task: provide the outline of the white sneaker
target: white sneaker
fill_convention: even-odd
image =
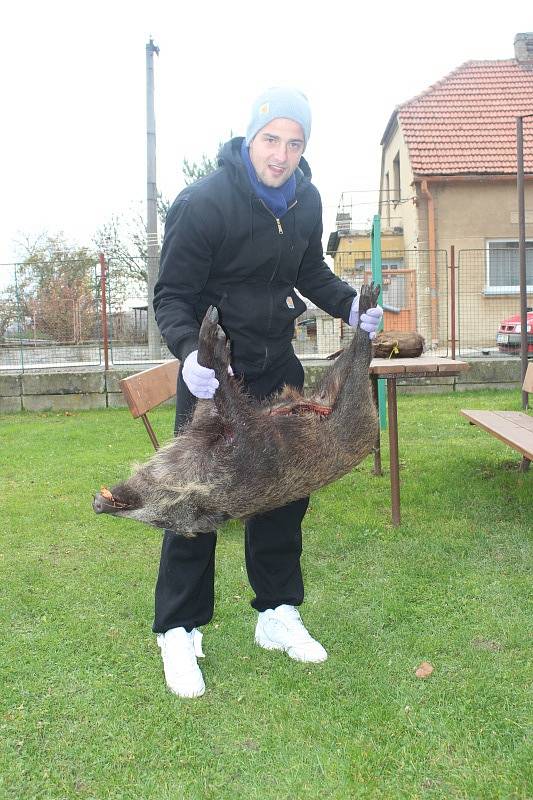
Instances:
[[[319,642],[312,638],[302,622],[299,612],[294,606],[283,604],[274,609],[268,609],[263,612],[259,612],[255,635],[255,642],[260,646],[269,650],[282,650],[295,660],[306,662],[321,662],[327,660],[327,652]]]
[[[205,691],[205,685],[202,673],[197,663],[197,657],[204,657],[202,650],[202,633],[195,628],[191,632],[187,632],[183,626],[168,630],[165,634],[157,634],[157,643],[160,648],[163,661],[165,678],[168,688],[178,696],[191,698],[203,695]]]

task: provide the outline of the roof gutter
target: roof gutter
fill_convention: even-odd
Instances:
[[[481,174],[481,173],[469,175],[462,174],[460,175],[425,175],[414,173],[413,182],[418,183],[426,182],[427,184],[431,183],[466,182],[483,182],[489,180],[492,182],[508,181],[516,181],[516,174]],[[533,173],[523,175],[526,180],[533,180]]]
[[[437,333],[438,327],[437,287],[436,247],[435,214],[434,203],[434,199],[428,187],[428,181],[424,179],[421,182],[421,191],[427,202],[428,216],[428,238],[430,273],[431,319],[431,328],[432,344],[436,345],[438,341]]]
[[[386,145],[391,137],[394,131],[395,127],[398,127],[398,122],[397,118],[399,109],[397,106],[393,111],[388,121],[380,143],[381,146]]]

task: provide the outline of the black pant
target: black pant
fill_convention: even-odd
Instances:
[[[304,590],[300,562],[302,547],[301,523],[307,509],[309,498],[303,498],[279,509],[250,518],[245,524],[245,555],[248,578],[256,596],[251,605],[260,612],[281,604],[299,605],[303,602]],[[216,532],[198,534],[195,538],[188,538],[167,530],[164,534],[159,572],[155,594],[155,609],[154,632],[163,633],[172,628],[183,626],[188,630],[209,622],[213,615]],[[304,370],[297,358],[293,355],[288,361],[257,379],[247,381],[244,375],[244,384],[248,393],[261,400],[275,393],[286,383],[299,389],[303,387]],[[176,432],[180,430],[191,415],[195,402],[179,373],[176,406]]]

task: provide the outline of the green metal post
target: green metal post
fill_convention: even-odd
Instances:
[[[371,260],[372,280],[377,283],[382,287],[382,265],[381,242],[381,221],[379,215],[375,215],[373,219],[371,235]],[[381,379],[378,382],[378,400],[380,423],[380,427],[383,431],[387,425],[386,402],[385,381]],[[381,287],[379,298],[379,303],[382,304],[382,289]]]

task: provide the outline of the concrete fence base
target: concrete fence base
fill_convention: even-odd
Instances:
[[[118,382],[126,376],[137,373],[148,366],[137,365],[132,368],[120,370],[114,369],[106,372],[99,369],[40,371],[18,375],[0,373],[0,412],[35,411],[72,411],[122,406],[126,405]],[[520,387],[520,359],[476,359],[469,362],[470,368],[457,377],[429,378],[398,380],[398,393],[441,393],[482,389],[515,389]],[[307,389],[313,387],[330,364],[310,362],[304,363]]]

